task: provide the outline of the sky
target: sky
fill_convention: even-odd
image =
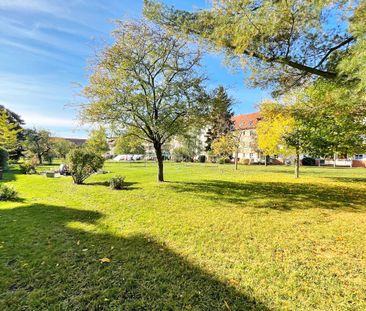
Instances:
[[[28,127],[50,130],[54,136],[83,138],[87,136],[90,128],[81,126],[78,120],[78,104],[82,99],[80,95],[81,87],[87,83],[88,65],[93,58],[97,49],[113,42],[110,34],[114,27],[115,19],[137,19],[142,17],[143,0],[0,0],[0,104],[21,115]],[[262,90],[249,88],[244,84],[244,73],[240,71],[234,72],[226,67],[221,56],[207,53],[203,59],[203,67],[209,79],[207,84],[210,89],[223,84],[235,102],[234,109],[235,114],[252,112],[256,110],[256,105],[262,100],[269,97],[268,93]],[[163,2],[181,9],[192,10],[210,7],[208,0],[163,0]]]

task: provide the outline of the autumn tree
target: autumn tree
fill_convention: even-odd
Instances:
[[[215,155],[220,157],[227,158],[231,157],[235,149],[235,142],[234,135],[231,133],[227,133],[229,134],[223,135],[214,140],[212,146],[212,150]]]
[[[200,53],[179,37],[175,37],[158,27],[143,21],[121,21],[113,34],[116,41],[104,50],[97,61],[89,80],[89,85],[83,90],[89,101],[82,112],[84,120],[98,123],[113,129],[130,128],[136,129],[133,135],[153,144],[158,162],[158,181],[164,181],[162,147],[173,136],[186,131],[193,119],[205,113],[207,103],[202,100],[203,90],[202,86],[203,76],[196,71],[200,63]]]
[[[225,52],[230,60],[239,61],[243,68],[250,69],[251,75],[250,80],[253,86],[270,87],[281,93],[319,78],[335,81],[351,80],[355,83],[361,79],[365,82],[365,77],[357,67],[357,61],[364,68],[364,62],[354,56],[364,54],[365,38],[365,1],[338,0],[304,1],[292,0],[286,1],[258,0],[213,0],[211,9],[192,12],[183,11],[165,5],[155,0],[145,0],[144,12],[145,16],[173,32],[185,34],[188,39],[196,40],[211,49]],[[346,69],[348,63],[354,64],[353,69]],[[337,66],[345,62],[343,68]],[[349,62],[344,61],[350,58],[354,59]]]
[[[266,157],[266,165],[267,163],[267,156],[281,155],[286,156],[290,155],[295,156],[295,177],[299,178],[300,154],[303,150],[304,143],[300,125],[296,121],[294,117],[292,107],[290,106],[282,105],[279,103],[271,101],[265,101],[260,104],[261,119],[257,126],[257,137],[259,149],[263,152]]]
[[[234,124],[232,118],[234,114],[232,110],[233,103],[233,99],[229,96],[227,92],[223,86],[218,86],[212,93],[210,97],[210,112],[208,116],[207,122],[209,130],[206,134],[206,151],[210,151],[212,142],[221,136],[225,135],[233,130]]]

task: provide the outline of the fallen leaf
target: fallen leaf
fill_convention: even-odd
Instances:
[[[106,257],[104,257],[98,260],[102,263],[110,263],[111,261],[112,260]]]

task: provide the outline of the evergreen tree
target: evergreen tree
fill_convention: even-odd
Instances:
[[[0,113],[4,111],[7,113],[9,123],[14,125],[14,128],[17,132],[17,141],[20,142],[24,141],[24,135],[23,128],[24,122],[22,118],[19,115],[3,106],[4,105],[0,105]],[[21,144],[17,144],[17,146],[11,150],[9,152],[9,157],[12,159],[18,159],[22,156],[22,152],[23,150]]]
[[[227,92],[223,86],[220,86],[214,90],[211,99],[211,111],[209,117],[209,129],[206,135],[206,151],[210,151],[212,147],[212,142],[218,138],[230,132],[234,129],[234,123],[232,119],[233,115],[232,109],[233,101],[229,96]]]

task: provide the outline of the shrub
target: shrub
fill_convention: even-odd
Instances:
[[[220,164],[225,164],[227,160],[226,158],[220,158],[218,162]]]
[[[113,177],[109,180],[109,182],[110,188],[116,190],[120,190],[124,188],[125,186],[125,181],[124,183],[125,177],[126,176],[122,176],[118,175]]]
[[[104,158],[102,156],[95,153],[89,150],[82,148],[71,150],[67,156],[67,165],[69,172],[72,177],[75,184],[81,184],[89,177],[103,167],[104,162]]]
[[[30,158],[32,159],[28,159],[23,162],[20,166],[20,167],[24,174],[34,174],[37,172],[36,169],[36,168],[39,163],[37,158],[35,157]]]
[[[243,165],[249,165],[250,163],[250,159],[240,159],[239,163]]]
[[[312,158],[308,157],[306,157],[302,159],[302,165],[307,166],[315,166],[316,164],[316,160]]]
[[[206,161],[206,156],[204,155],[199,155],[198,160],[200,163],[205,163]]]
[[[191,157],[187,148],[182,147],[178,147],[174,149],[172,155],[172,160],[176,162],[188,161],[191,160]]]
[[[12,188],[3,184],[0,184],[0,201],[4,201],[15,200],[17,197],[17,192]]]

